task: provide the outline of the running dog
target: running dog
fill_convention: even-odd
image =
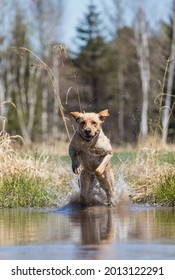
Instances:
[[[114,191],[114,176],[112,170],[110,166],[110,161],[112,157],[112,148],[109,139],[105,135],[102,129],[102,124],[109,115],[108,108],[98,113],[88,113],[72,112],[70,113],[73,117],[77,123],[77,128],[74,133],[73,137],[69,146],[69,154],[71,158],[72,162],[72,169],[75,174],[80,174],[80,180],[81,202],[85,205],[90,205],[92,197],[92,189],[94,185],[94,182],[98,180],[101,188],[105,191],[107,198],[107,205],[113,205]]]

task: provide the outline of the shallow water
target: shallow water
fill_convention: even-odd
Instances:
[[[76,204],[69,204],[59,209],[52,210],[38,210],[0,209],[0,259],[102,259],[175,259],[175,209],[169,208],[157,208],[142,206],[131,205],[126,203],[113,208],[105,206],[95,206],[83,208]]]

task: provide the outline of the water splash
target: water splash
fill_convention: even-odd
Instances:
[[[120,202],[121,200],[125,200],[129,199],[129,197],[133,195],[134,192],[132,188],[125,180],[122,174],[118,174],[117,179],[117,181],[115,185],[115,197],[116,203]]]
[[[114,190],[115,194],[114,196],[113,203],[116,205],[123,201],[127,201],[132,194],[133,196],[133,191],[131,187],[125,180],[122,174],[118,174],[116,177],[114,186]],[[69,204],[75,204],[80,205],[81,203],[80,195],[79,178],[77,175],[73,175],[72,177],[71,184],[70,182],[72,191],[67,195],[66,199],[64,199],[64,202],[66,202]],[[105,192],[104,191],[100,186],[97,180],[95,180],[91,191],[91,201],[90,205],[107,205],[107,201]]]

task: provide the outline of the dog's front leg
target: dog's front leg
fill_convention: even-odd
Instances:
[[[112,154],[107,154],[103,159],[99,166],[98,167],[95,172],[95,174],[97,177],[102,176],[102,175],[104,172],[108,164],[109,164],[112,157]]]
[[[80,164],[78,156],[78,152],[73,148],[75,147],[70,147],[69,150],[69,154],[71,158],[72,162],[72,169],[75,174],[79,174],[80,172]]]

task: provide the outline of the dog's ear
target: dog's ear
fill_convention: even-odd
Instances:
[[[110,116],[109,111],[108,113],[108,109],[106,109],[98,113],[99,117],[99,118],[103,123],[105,121],[106,117]]]
[[[76,112],[70,112],[70,113],[72,116],[76,121],[77,123],[80,117],[81,117],[82,113]]]

